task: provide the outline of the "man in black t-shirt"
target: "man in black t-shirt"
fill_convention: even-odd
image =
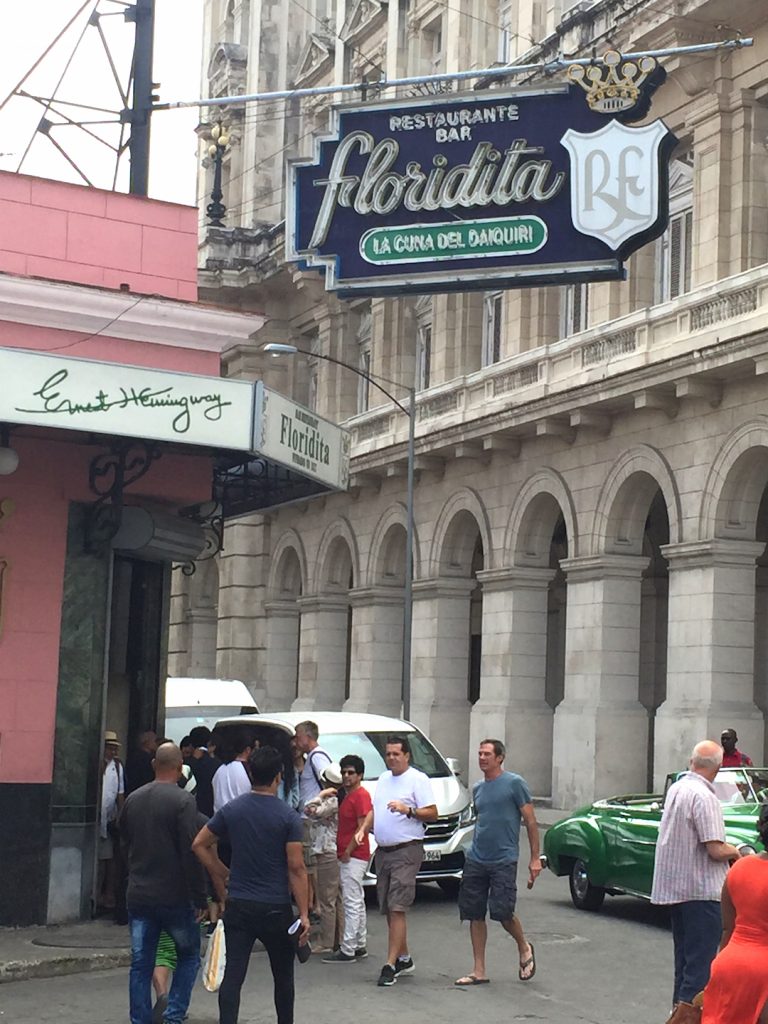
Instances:
[[[192,757],[188,762],[196,782],[195,793],[198,810],[209,818],[214,814],[213,778],[216,772],[221,765],[221,761],[209,753],[208,744],[211,737],[211,731],[205,726],[197,726],[190,731],[190,739],[194,747]]]
[[[237,1024],[241,991],[255,939],[263,943],[269,956],[274,982],[274,997],[278,1024],[294,1024],[294,942],[288,931],[296,918],[291,905],[291,893],[298,908],[300,920],[299,943],[306,942],[309,930],[306,874],[302,851],[302,824],[298,814],[276,796],[281,781],[283,761],[281,754],[272,747],[262,747],[251,753],[250,766],[253,789],[221,807],[195,839],[193,849],[212,878],[220,901],[225,904],[224,923],[226,943],[226,967],[219,993],[219,1024]],[[231,848],[231,864],[229,873],[214,849],[219,840],[227,841]]]
[[[162,929],[171,935],[177,949],[177,965],[164,1016],[165,1024],[181,1024],[187,1013],[200,962],[200,942],[199,923],[207,906],[204,872],[190,849],[198,830],[198,813],[194,798],[177,786],[183,758],[179,749],[173,742],[158,746],[154,761],[155,781],[142,786],[127,798],[119,820],[121,846],[128,868],[127,904],[130,922],[132,954],[129,987],[131,1024],[152,1024],[151,983],[159,935]]]

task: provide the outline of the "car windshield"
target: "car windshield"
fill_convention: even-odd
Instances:
[[[727,769],[719,772],[714,782],[716,792],[721,803],[731,805],[757,802],[761,803],[768,802],[768,769],[741,768],[741,769]]]
[[[355,754],[361,757],[365,764],[365,780],[376,780],[386,769],[384,755],[387,738],[390,733],[369,731],[350,733],[321,733],[319,740],[321,746],[337,763],[346,754]],[[419,733],[410,731],[406,733],[411,749],[411,765],[432,778],[450,777],[451,773],[443,758],[427,739]]]

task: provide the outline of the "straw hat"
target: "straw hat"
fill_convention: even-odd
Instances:
[[[332,786],[338,786],[342,785],[343,779],[340,766],[338,763],[332,762],[326,766],[321,773],[321,778]]]
[[[106,730],[104,736],[104,743],[120,747],[121,745],[116,732],[111,730]]]

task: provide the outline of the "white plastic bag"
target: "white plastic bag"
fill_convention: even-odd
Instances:
[[[215,929],[209,940],[203,963],[202,977],[204,986],[208,992],[216,992],[219,988],[223,979],[226,962],[226,951],[224,925],[223,920],[219,919]]]

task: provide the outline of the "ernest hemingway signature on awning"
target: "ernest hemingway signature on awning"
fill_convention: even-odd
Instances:
[[[32,394],[42,401],[37,408],[15,408],[17,412],[36,415],[42,414],[95,415],[107,413],[112,409],[124,410],[129,408],[144,409],[167,408],[172,411],[178,410],[172,418],[171,427],[175,433],[182,434],[188,432],[191,426],[193,412],[199,407],[204,418],[211,422],[221,421],[224,409],[232,402],[223,400],[220,394],[186,394],[177,392],[174,386],[153,390],[149,387],[137,388],[120,386],[113,393],[100,389],[89,402],[75,401],[65,396],[60,389],[70,375],[68,370],[62,369],[55,372]]]

